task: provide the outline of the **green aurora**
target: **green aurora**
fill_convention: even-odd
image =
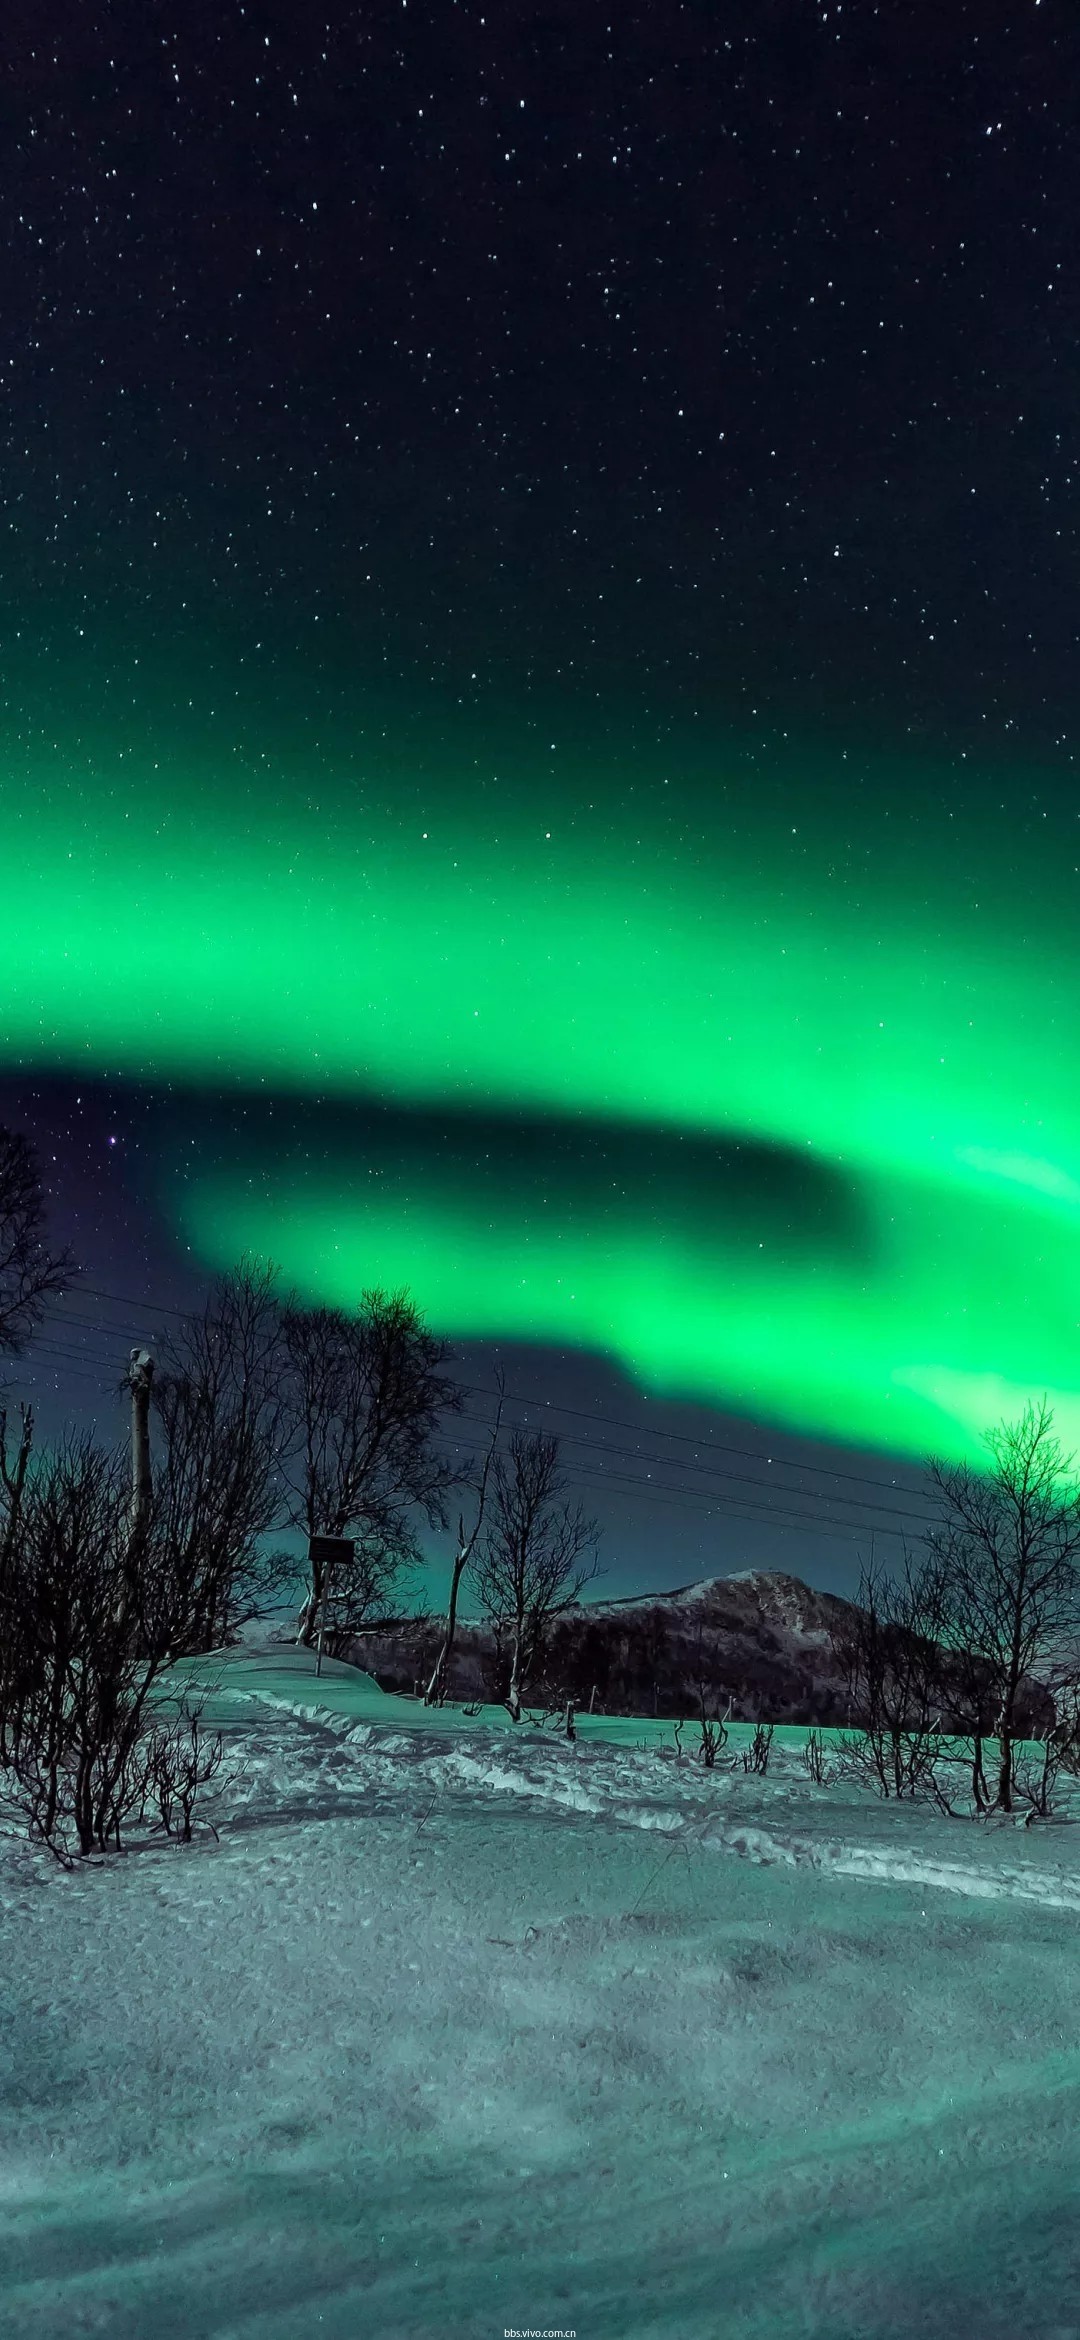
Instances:
[[[215,726],[187,730],[164,716],[93,737],[86,726],[6,750],[5,832],[18,876],[0,937],[3,1060],[17,1067],[325,1100],[383,1100],[400,1110],[532,1117],[538,1133],[607,1124],[641,1144],[640,1192],[630,1165],[614,1215],[564,1169],[548,1197],[515,1154],[490,1178],[437,1146],[389,1148],[379,1164],[234,1143],[162,1174],[176,1224],[214,1266],[255,1250],[305,1291],[346,1305],[372,1282],[405,1284],[446,1334],[570,1344],[610,1355],[642,1385],[906,1456],[978,1454],[985,1425],[1045,1389],[1067,1443],[1080,1444],[1080,1044],[1072,903],[1074,839],[1003,812],[959,817],[936,774],[882,761],[856,783],[822,750],[763,769],[749,818],[745,785],[726,787],[735,748],[632,756],[610,740],[542,743],[507,724],[494,745],[462,720],[415,748],[385,720],[364,743],[277,738],[272,762]],[[864,1236],[852,1243],[787,1241],[783,1212],[748,1235],[744,1212],[711,1211],[707,1181],[691,1204],[645,1174],[650,1135],[807,1156],[854,1199]]]

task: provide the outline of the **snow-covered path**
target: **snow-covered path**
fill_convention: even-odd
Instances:
[[[314,1684],[220,1707],[248,1773],[220,1815],[221,1843],[154,1847],[68,1877],[15,1843],[0,1853],[0,2179],[5,2329],[29,2340],[103,2332],[120,2340],[499,2339],[505,2329],[571,2329],[590,2340],[956,2340],[1080,2340],[1080,1983],[1077,1830],[983,1833],[927,1814],[901,1815],[851,1791],[816,1791],[780,1756],[766,1781],[688,1772],[632,1746],[566,1745],[447,1720],[434,1729],[371,1721],[333,1675],[313,1712]]]

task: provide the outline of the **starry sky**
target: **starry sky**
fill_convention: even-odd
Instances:
[[[870,1545],[893,1559],[924,1517],[924,1457],[977,1457],[983,1428],[1045,1389],[1066,1442],[1080,1447],[1080,792],[1077,788],[1077,19],[1059,0],[662,5],[208,5],[12,3],[5,24],[2,386],[0,1116],[38,1144],[55,1226],[85,1267],[18,1375],[48,1431],[73,1416],[122,1432],[115,1378],[132,1340],[154,1341],[244,1251],[271,1258],[308,1297],[349,1306],[370,1283],[406,1284],[457,1355],[468,1407],[458,1438],[481,1443],[496,1360],[507,1366],[515,1416],[559,1428],[571,1479],[602,1522],[608,1595],[764,1565],[849,1591]]]

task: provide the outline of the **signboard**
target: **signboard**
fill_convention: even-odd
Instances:
[[[355,1539],[322,1535],[309,1537],[309,1563],[314,1571],[317,1566],[325,1570],[340,1562],[353,1559],[355,1554]]]

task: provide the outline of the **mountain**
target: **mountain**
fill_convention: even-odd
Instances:
[[[750,1570],[652,1594],[573,1606],[549,1628],[546,1656],[526,1690],[526,1705],[573,1703],[611,1713],[677,1718],[730,1711],[734,1720],[841,1725],[850,1720],[847,1688],[837,1645],[859,1617],[857,1606],[782,1572]],[[442,1639],[443,1619],[395,1621],[334,1642],[335,1654],[368,1670],[384,1689],[409,1693],[422,1690],[432,1671]],[[459,1620],[449,1690],[452,1700],[497,1700],[505,1694],[506,1679],[491,1627],[485,1622]],[[1022,1729],[1041,1730],[1054,1716],[1049,1696],[1032,1680],[1019,1717]]]
[[[652,1594],[578,1605],[553,1621],[543,1674],[553,1700],[566,1698],[607,1711],[676,1717],[700,1714],[702,1694],[710,1714],[731,1705],[733,1719],[844,1723],[848,1707],[833,1638],[856,1616],[852,1604],[780,1572],[749,1571]],[[356,1634],[336,1646],[338,1654],[366,1668],[387,1690],[412,1691],[429,1678],[442,1639],[442,1619],[407,1620]],[[491,1628],[481,1621],[458,1622],[449,1695],[456,1700],[498,1696],[497,1653]],[[541,1702],[544,1684],[535,1683],[533,1704]]]

